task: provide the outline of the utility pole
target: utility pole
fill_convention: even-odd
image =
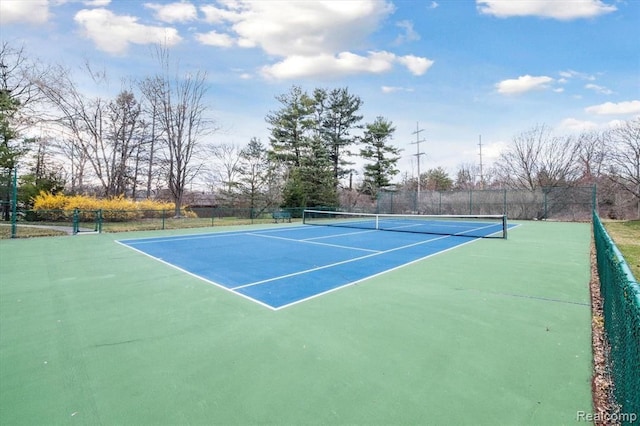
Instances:
[[[416,145],[417,149],[416,154],[413,155],[417,157],[417,168],[418,174],[417,191],[417,195],[416,206],[418,206],[420,201],[421,184],[420,155],[424,155],[424,153],[420,151],[420,143],[425,141],[424,139],[420,139],[420,134],[424,129],[419,129],[419,125],[417,121],[416,126],[416,131],[411,134],[416,134],[416,141],[411,143]]]
[[[484,189],[484,182],[483,169],[482,148],[482,144],[481,135],[479,135],[479,144],[478,142],[479,150],[479,156],[480,162],[479,166],[480,170],[480,189]]]

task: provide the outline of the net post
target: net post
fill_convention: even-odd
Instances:
[[[507,221],[507,216],[506,214],[502,216],[503,235],[503,239],[507,240],[507,232],[508,228]]]
[[[100,208],[97,212],[97,231],[98,233],[102,233],[103,219],[103,210],[101,209]]]
[[[375,218],[375,229],[378,230],[380,229],[379,224],[379,215],[376,215]]]
[[[306,224],[306,211],[307,210],[303,209],[302,214],[302,224]]]
[[[78,208],[74,208],[73,215],[73,235],[77,235],[79,231],[79,210]]]

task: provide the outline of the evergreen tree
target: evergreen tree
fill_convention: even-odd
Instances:
[[[336,187],[340,179],[346,176],[352,171],[350,166],[355,164],[347,159],[351,154],[348,148],[356,143],[356,138],[350,135],[352,130],[362,127],[358,124],[364,116],[357,114],[363,104],[360,97],[349,93],[348,88],[341,88],[328,91],[316,88],[315,94],[317,114],[320,118],[319,123],[320,133],[326,144],[328,157],[332,167],[332,171]]]
[[[300,167],[303,158],[309,155],[309,138],[315,122],[313,116],[315,101],[311,98],[297,86],[293,86],[288,94],[284,94],[276,97],[282,106],[279,110],[268,114],[266,120],[270,127],[271,134],[270,138],[271,148],[270,154],[273,159],[282,163],[289,168]]]
[[[447,172],[441,167],[437,167],[437,168],[429,170],[421,176],[421,182],[426,182],[425,189],[435,191],[447,191],[452,189],[453,185],[453,180],[449,176]]]
[[[283,105],[280,109],[269,114],[266,119],[270,126],[271,136],[270,140],[271,146],[269,153],[270,159],[274,162],[284,166],[284,180],[286,181],[283,196],[284,207],[331,206],[337,205],[337,184],[333,174],[328,150],[320,128],[318,120],[322,118],[321,112],[324,105],[317,98],[311,97],[299,87],[293,86],[289,93],[275,98]],[[321,91],[316,90],[314,97],[318,95]]]
[[[375,197],[379,189],[389,185],[392,178],[400,172],[396,167],[399,156],[401,150],[389,143],[396,129],[392,122],[382,117],[377,117],[374,122],[365,125],[365,131],[362,140],[364,147],[359,151],[362,158],[371,162],[364,166],[364,171],[363,192]]]

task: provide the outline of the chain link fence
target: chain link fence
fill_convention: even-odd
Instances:
[[[594,211],[593,216],[593,229],[597,260],[597,265],[603,302],[604,324],[606,334],[610,344],[610,368],[614,383],[614,394],[617,402],[620,406],[620,413],[640,415],[640,287],[623,257],[601,223],[598,216]],[[627,425],[635,424],[635,422],[622,420],[622,424]]]
[[[502,189],[498,190],[433,191],[412,192],[400,191],[383,191],[378,194],[376,213],[387,214],[450,214],[459,215],[506,214],[510,219],[531,220],[544,220],[548,219],[568,221],[589,221],[596,201],[596,187],[554,187],[540,189],[535,191]]]

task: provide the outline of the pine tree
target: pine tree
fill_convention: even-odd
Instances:
[[[365,131],[362,140],[364,147],[360,150],[360,154],[363,159],[370,161],[370,163],[364,166],[364,179],[362,191],[374,197],[380,188],[390,185],[392,177],[400,172],[396,167],[397,162],[400,158],[400,149],[390,144],[393,134],[396,130],[392,122],[382,117],[377,117],[374,122],[365,125]]]

